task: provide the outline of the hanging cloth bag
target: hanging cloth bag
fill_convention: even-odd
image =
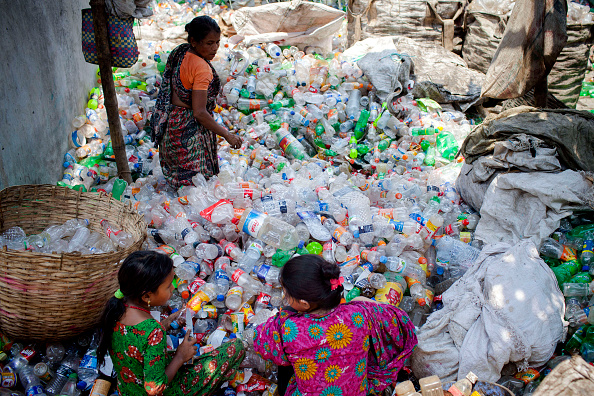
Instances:
[[[112,56],[112,66],[119,68],[128,68],[134,65],[138,61],[139,52],[133,30],[134,18],[129,18],[123,19],[112,15],[108,15],[108,30],[111,54]],[[94,64],[98,64],[98,58],[96,49],[92,10],[90,9],[82,9],[82,49],[85,61]]]

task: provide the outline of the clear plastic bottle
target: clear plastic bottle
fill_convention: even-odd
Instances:
[[[76,355],[75,353],[71,351],[66,356],[56,371],[56,375],[48,384],[46,388],[46,393],[51,396],[55,396],[60,394],[60,392],[68,380],[70,375],[77,372],[80,359]]]
[[[103,219],[100,223],[102,226],[107,236],[111,239],[113,243],[122,248],[128,248],[134,243],[134,239],[132,235],[121,230],[116,229],[112,227],[108,220]]]
[[[468,268],[471,266],[478,257],[480,251],[473,247],[458,240],[456,240],[446,235],[442,236],[444,237],[438,239],[436,244],[437,258],[440,262],[456,264]]]
[[[466,377],[452,385],[448,390],[452,395],[457,396],[470,396],[474,385],[479,378],[473,373],[469,372]]]
[[[244,254],[238,262],[238,267],[247,272],[251,272],[257,262],[260,258],[263,252],[264,247],[264,243],[258,239],[254,239],[250,244],[244,253]]]
[[[238,310],[242,306],[243,290],[240,286],[234,286],[229,289],[226,296],[225,303],[228,308],[234,311]]]
[[[221,246],[213,244],[201,243],[196,247],[195,254],[196,252],[196,257],[209,260],[213,260],[223,255],[224,252]]]
[[[71,373],[68,378],[67,381],[62,388],[59,394],[59,396],[79,396],[81,392],[80,391],[77,387],[77,374],[75,373]]]
[[[69,241],[67,250],[68,252],[81,251],[84,245],[90,234],[90,230],[85,227],[79,227],[76,231],[70,241]]]
[[[332,236],[328,230],[321,224],[320,220],[315,213],[310,211],[300,208],[297,210],[297,214],[307,227],[311,237],[316,240],[323,242],[330,240]]]
[[[205,304],[216,299],[217,297],[217,293],[215,284],[211,283],[206,283],[200,287],[196,293],[188,302],[186,307],[196,312],[200,311],[201,307]]]
[[[89,347],[85,354],[81,360],[78,369],[78,375],[81,383],[80,386],[83,390],[90,390],[92,387],[99,374],[98,369],[97,354],[97,350],[99,339],[98,340],[99,335],[96,332],[92,337]]]
[[[33,395],[46,396],[46,394],[44,390],[40,380],[35,374],[33,368],[29,366],[25,366],[19,373],[19,379],[22,385],[25,390],[27,396]]]
[[[384,264],[389,271],[397,274],[402,276],[409,277],[419,280],[421,283],[425,283],[426,275],[425,271],[418,265],[406,262],[405,260],[399,257],[390,257],[382,256],[379,261]]]
[[[243,253],[235,244],[224,239],[219,242],[225,253],[226,254],[231,257],[234,261],[238,261],[243,257]]]

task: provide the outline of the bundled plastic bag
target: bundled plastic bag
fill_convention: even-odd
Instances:
[[[346,13],[322,4],[307,2],[300,0],[294,0],[290,2],[274,3],[256,7],[245,7],[235,12],[232,17],[232,22],[237,34],[243,36],[245,44],[276,42],[282,45],[294,45],[303,48],[307,46],[313,46],[329,52],[332,48],[332,37],[340,29]]]
[[[566,26],[567,5],[565,0],[517,0],[503,38],[494,56],[482,88],[481,96],[499,99],[506,99],[515,98],[523,95],[531,89],[549,73],[559,54],[567,41]]]
[[[564,299],[553,273],[545,262],[540,257],[536,246],[527,239],[513,245],[502,243],[486,246],[470,269],[442,295],[443,308],[430,315],[426,323],[417,333],[419,343],[412,356],[412,368],[418,378],[437,374],[442,381],[463,378],[471,370],[481,379],[496,382],[500,377],[501,369],[509,362],[516,363],[519,369],[545,364],[553,354],[557,343],[564,339],[566,323],[563,319],[565,307]]]

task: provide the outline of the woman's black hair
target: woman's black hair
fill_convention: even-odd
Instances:
[[[185,25],[185,30],[188,34],[187,42],[190,42],[190,38],[192,38],[198,42],[202,41],[210,32],[222,33],[220,28],[214,19],[208,16],[204,15],[195,18],[189,23]]]
[[[118,277],[119,287],[124,297],[121,299],[112,296],[107,303],[102,314],[99,326],[102,331],[102,336],[98,348],[97,355],[99,367],[103,364],[106,355],[111,345],[113,329],[117,321],[120,320],[126,309],[125,304],[128,299],[141,299],[144,294],[150,292],[156,292],[157,290],[171,272],[173,268],[173,262],[171,258],[166,255],[152,251],[136,251],[129,255],[124,261],[118,273]]]
[[[294,299],[307,301],[315,309],[329,310],[340,304],[343,286],[339,286],[332,291],[331,280],[340,278],[340,269],[336,264],[330,263],[317,255],[309,254],[292,258],[283,266],[280,276],[280,282],[289,296]]]

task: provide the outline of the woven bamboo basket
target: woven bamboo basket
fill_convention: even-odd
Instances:
[[[0,330],[13,339],[41,341],[55,341],[70,338],[91,328],[97,324],[105,304],[117,288],[117,273],[123,259],[140,248],[146,237],[146,224],[143,218],[125,204],[104,193],[84,193],[57,186],[45,185],[21,185],[0,190],[0,233],[13,226],[19,226],[29,235],[41,232],[50,225],[61,224],[70,219],[89,219],[91,230],[104,233],[99,221],[106,219],[113,225],[133,235],[135,241],[131,247],[113,252],[93,255],[83,255],[78,253],[46,254],[0,248]]]

